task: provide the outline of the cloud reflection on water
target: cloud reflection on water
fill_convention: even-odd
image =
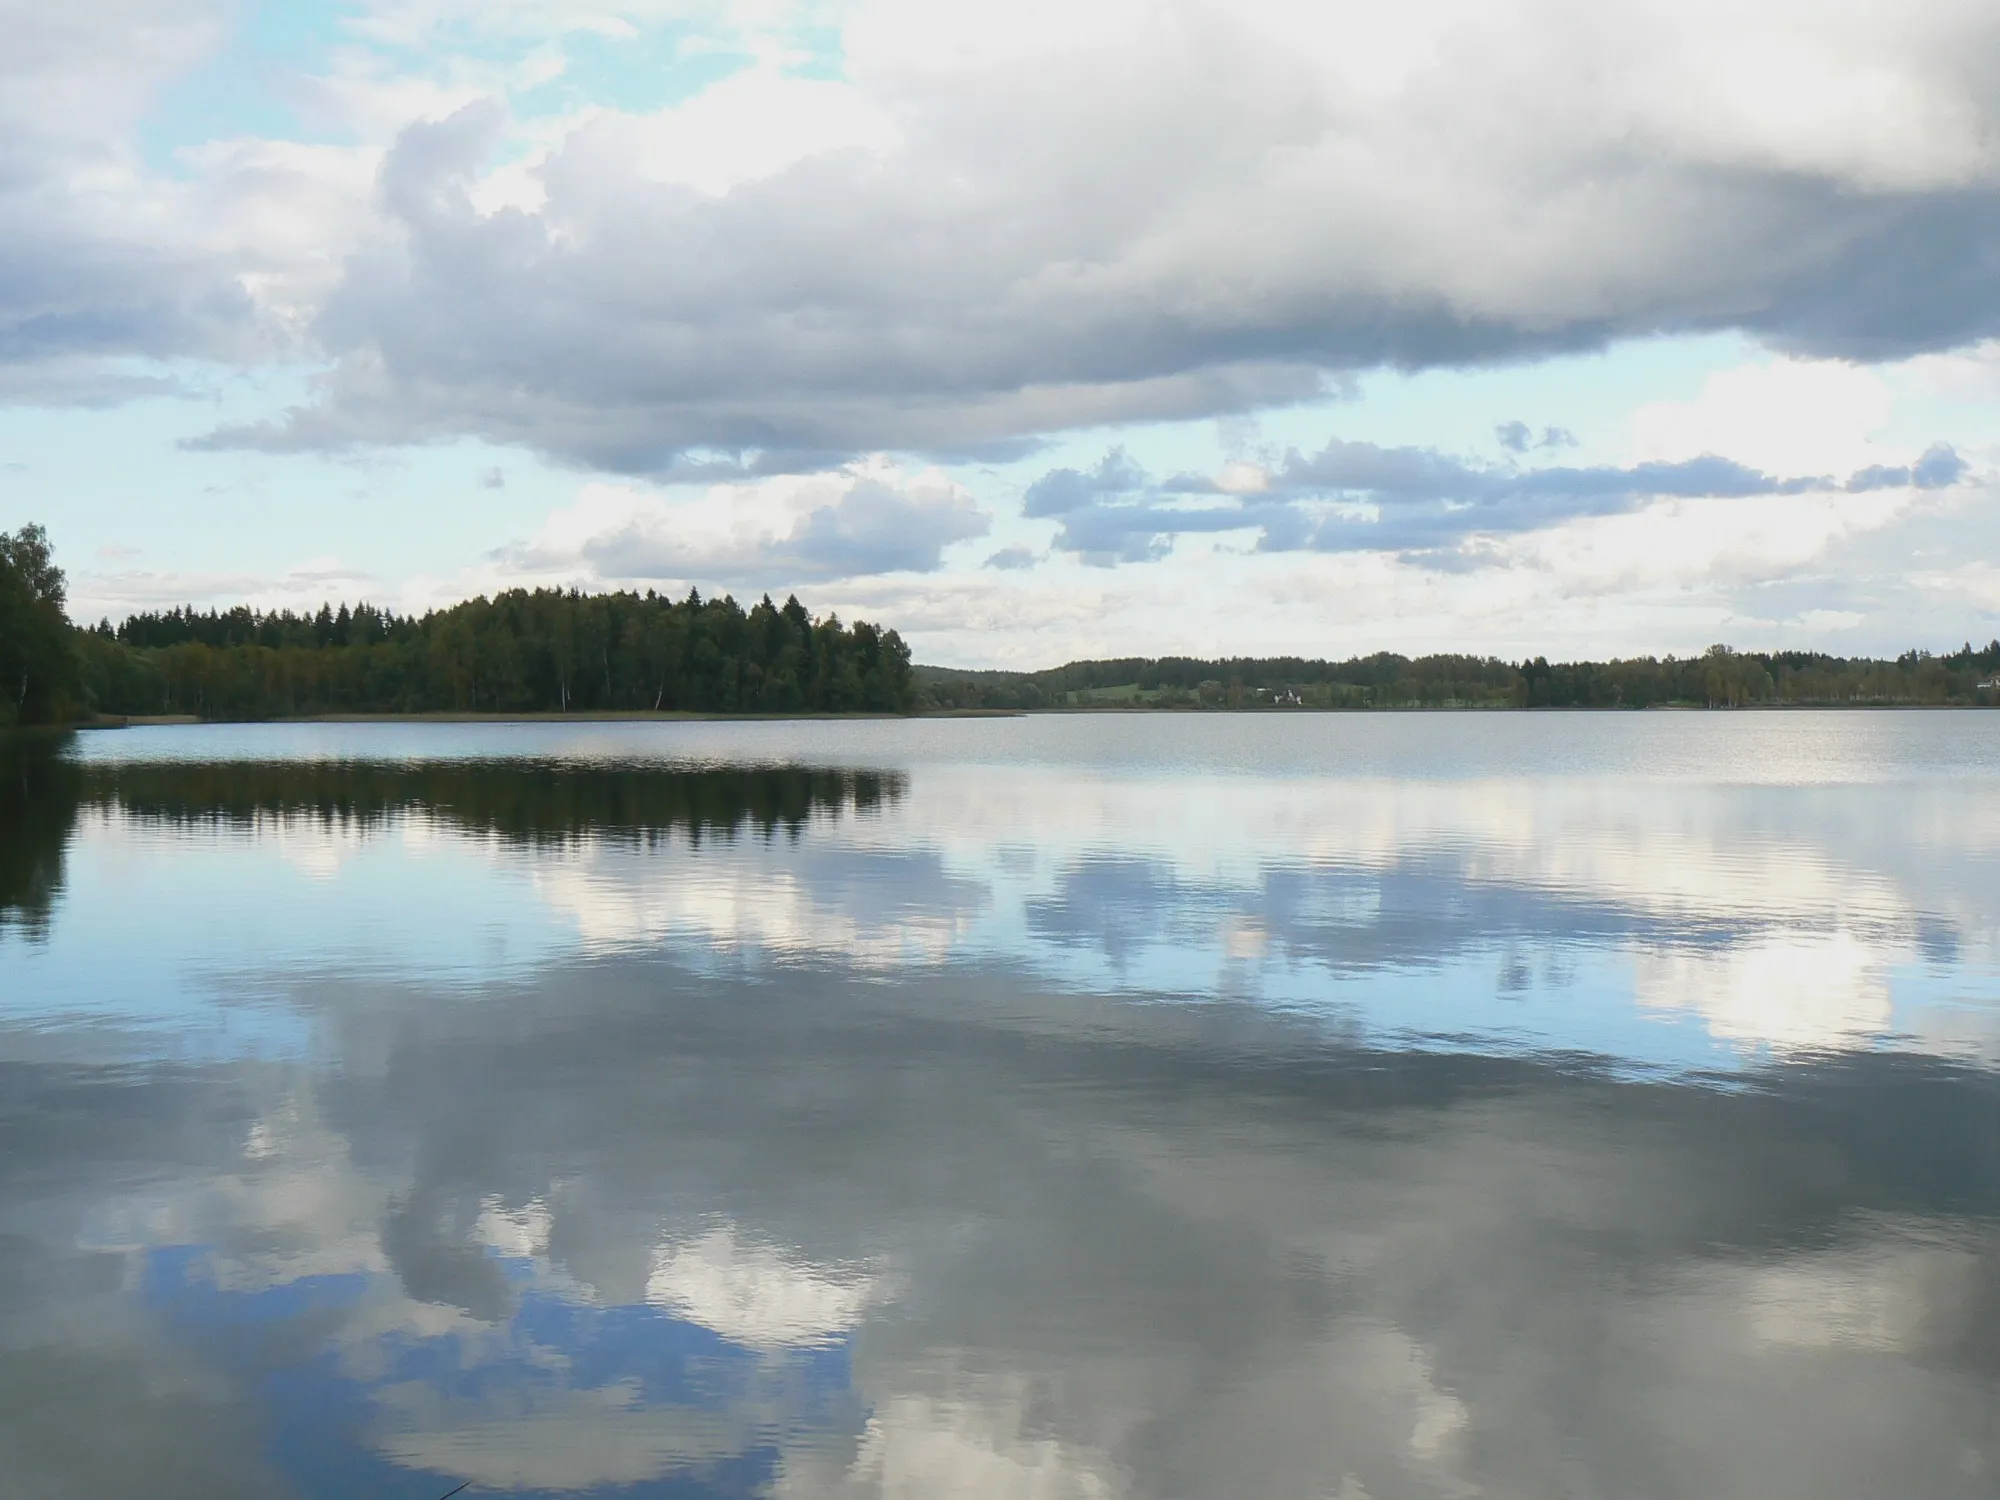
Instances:
[[[562,818],[569,791],[501,768],[465,769],[450,796],[375,768],[350,787],[322,769],[308,806],[277,772],[208,774],[190,799],[106,795],[30,867],[41,936],[0,942],[0,1460],[24,1496],[417,1495],[465,1480],[523,1495],[1014,1497],[1620,1495],[1985,1497],[2000,1466],[2000,1078],[1993,1073],[1998,826],[1963,786],[1929,778],[1851,786],[1493,776],[1410,780],[938,764],[890,773],[891,795],[811,798],[795,824],[720,823]],[[688,789],[651,786],[623,806],[689,806]],[[510,825],[468,810],[531,806]]]
[[[1873,1045],[1903,1033],[1940,1046],[1947,1040],[1922,985],[1898,1008],[1902,976],[1947,970],[1970,984],[1976,1031],[1995,1041],[2000,814],[1947,785],[1881,789],[1736,789],[1716,786],[1322,783],[1213,777],[1110,786],[1050,786],[1046,772],[926,773],[887,821],[834,828],[802,850],[739,846],[670,877],[633,853],[591,846],[538,876],[538,893],[598,952],[676,941],[699,949],[899,967],[922,962],[1017,966],[1052,984],[1186,994],[1249,993],[1282,1005],[1352,1013],[1387,1031],[1422,1031],[1425,1010],[1458,1034],[1512,1033],[1516,1042],[1685,1062],[1690,1055],[1645,1020],[1678,1015],[1699,1024],[1727,1052]],[[1435,1006],[1443,971],[1463,997],[1441,1014]]]
[[[2000,1380],[2000,1154],[1993,1076],[1882,1053],[1797,1064],[1744,1091],[1643,1083],[1501,1059],[1355,1051],[1240,1003],[1191,1012],[1051,995],[1037,1012],[1013,986],[807,974],[722,979],[639,958],[559,967],[510,995],[379,997],[372,1014],[423,1005],[381,1069],[234,1061],[201,1069],[207,1118],[238,1120],[227,1159],[206,1135],[161,1131],[122,1235],[84,1236],[94,1255],[126,1259],[183,1344],[256,1347],[234,1364],[282,1425],[291,1400],[343,1432],[319,1473],[352,1479],[376,1463],[532,1493],[575,1493],[678,1474],[691,1493],[986,1496],[1359,1493],[1375,1496],[1600,1492],[1669,1497],[1696,1473],[1706,1494],[1982,1494],[2000,1454],[1986,1420]],[[90,1158],[70,1163],[63,1190],[115,1205],[130,1190]],[[131,1105],[183,1120],[189,1099],[127,1082]],[[45,1233],[30,1187],[16,1162],[7,1201]],[[356,994],[311,996],[335,1021]]]

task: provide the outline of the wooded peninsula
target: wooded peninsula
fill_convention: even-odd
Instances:
[[[1411,658],[1387,652],[1340,661],[1299,658],[1129,658],[1081,661],[1034,673],[913,666],[908,646],[892,628],[811,615],[796,598],[744,607],[733,598],[521,588],[412,616],[360,604],[303,613],[171,608],[77,629],[66,615],[66,581],[39,526],[0,536],[0,726],[166,716],[250,720],[334,715],[691,713],[806,714],[1154,709],[1297,710],[1441,708],[1993,705],[2000,702],[2000,642],[1938,654],[1913,649],[1892,660],[1712,648],[1702,654],[1557,663],[1453,654]]]

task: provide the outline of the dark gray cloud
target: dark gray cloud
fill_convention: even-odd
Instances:
[[[1827,186],[1816,189],[1793,186],[1792,197],[1835,233],[1773,285],[1768,301],[1742,324],[1780,347],[1805,353],[1868,360],[1889,359],[1961,344],[2000,332],[2000,194],[1989,188],[1864,195],[1835,209]],[[1991,89],[1994,60],[1990,54],[1971,60]]]
[[[1061,518],[1056,546],[1101,563],[1142,561],[1164,554],[1176,536],[1256,529],[1262,551],[1430,551],[1458,546],[1471,537],[1517,534],[1580,518],[1626,512],[1658,499],[1755,497],[1841,490],[1851,493],[1902,487],[1945,488],[1961,481],[1968,465],[1948,444],[1935,444],[1912,466],[1871,466],[1841,481],[1829,476],[1774,476],[1716,455],[1675,462],[1647,462],[1629,466],[1482,466],[1427,448],[1393,447],[1334,439],[1316,454],[1288,453],[1259,492],[1233,495],[1203,476],[1181,475],[1155,484],[1115,449],[1093,470],[1055,469],[1028,488],[1028,515]]]

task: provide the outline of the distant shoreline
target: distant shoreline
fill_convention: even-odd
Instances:
[[[67,727],[78,729],[105,730],[132,727],[187,727],[230,724],[455,724],[685,722],[805,722],[902,720],[912,718],[993,718],[1025,716],[1022,710],[990,709],[961,709],[908,714],[873,712],[839,713],[736,713],[666,710],[608,710],[569,712],[501,712],[440,711],[393,714],[328,714],[263,718],[204,718],[192,715],[105,715]]]
[[[870,713],[741,713],[627,710],[495,713],[447,711],[394,714],[331,714],[255,719],[207,719],[189,715],[107,716],[62,727],[80,730],[258,724],[548,724],[756,722],[832,722],[1087,716],[1211,715],[1224,714],[1260,717],[1410,715],[1616,714],[1647,713],[1735,714],[1776,712],[1989,711],[1998,705],[1972,703],[1821,702],[1815,703],[1749,703],[1732,707],[1682,703],[1621,707],[1574,705],[1365,705],[1237,709],[1096,704],[1022,709],[978,708],[929,710],[908,714]]]

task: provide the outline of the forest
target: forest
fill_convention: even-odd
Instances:
[[[65,584],[40,527],[0,537],[0,725],[69,722],[93,716],[177,716],[242,720],[341,714],[675,711],[731,713],[907,713],[918,707],[908,648],[893,629],[811,616],[795,597],[778,606],[768,596],[746,611],[732,596],[713,598],[517,589],[413,617],[361,605],[322,606],[316,614],[176,608],[74,630],[65,615]]]
[[[1969,644],[1944,656],[1913,649],[1890,661],[1810,652],[1746,652],[1719,645],[1702,654],[1557,663],[1539,657],[1516,664],[1490,657],[1436,655],[1412,659],[1389,652],[1335,662],[1288,657],[1206,660],[1183,658],[1091,660],[1031,673],[917,667],[920,700],[930,709],[1027,711],[1065,708],[1248,709],[1573,708],[1952,705],[1999,704],[2000,639],[1979,650]]]
[[[795,597],[743,608],[734,598],[517,589],[413,616],[361,604],[301,613],[171,608],[77,630],[67,618],[65,579],[39,526],[0,536],[0,726],[162,716],[247,720],[346,714],[688,712],[749,714],[967,712],[1128,709],[1253,710],[1968,705],[2000,703],[2000,641],[1939,654],[1913,648],[1892,660],[1712,647],[1698,655],[1559,662],[1445,654],[1414,658],[1386,652],[1340,661],[1299,658],[1129,658],[1079,661],[1033,673],[916,666],[896,630],[811,615]]]
[[[669,599],[650,592],[595,594],[545,589],[509,591],[412,618],[360,606],[322,607],[316,615],[180,609],[135,615],[114,627],[106,622],[78,634],[76,649],[82,699],[97,713],[128,716],[185,714],[210,719],[256,719],[334,714],[674,711],[734,713],[906,713],[917,707],[908,649],[896,632],[831,616],[815,621],[794,597],[777,606],[767,597],[746,611],[732,597]]]

